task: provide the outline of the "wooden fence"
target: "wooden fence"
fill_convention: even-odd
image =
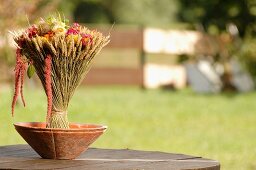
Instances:
[[[138,50],[139,53],[138,60],[140,60],[140,66],[136,68],[125,68],[117,66],[113,67],[92,67],[83,83],[91,85],[114,85],[112,84],[121,85],[136,85],[143,86],[143,68],[145,55],[143,49],[143,29],[140,27],[136,27],[131,29],[130,27],[121,27],[121,28],[117,26],[110,32],[111,36],[111,40],[109,44],[105,48],[105,49],[114,51],[118,49],[118,50],[123,49],[129,49]],[[104,28],[98,27],[97,30],[101,31],[105,35],[109,35],[110,28]]]
[[[148,73],[144,74],[144,71],[149,69],[145,66],[146,60],[145,53],[164,54],[171,54],[178,55],[182,54],[195,55],[213,55],[221,51],[222,46],[219,38],[207,35],[196,31],[180,30],[165,30],[153,28],[134,27],[128,26],[121,26],[119,25],[114,27],[111,31],[111,40],[104,50],[107,49],[114,51],[118,49],[134,49],[138,51],[138,59],[140,64],[135,68],[125,68],[117,66],[113,67],[105,67],[101,68],[97,67],[93,67],[89,73],[84,81],[84,83],[92,85],[97,84],[117,84],[146,86],[149,74]],[[97,30],[101,31],[108,36],[111,26],[108,26],[108,28],[104,27],[97,27]],[[186,79],[185,75],[183,79]],[[186,80],[182,80],[183,82]],[[187,83],[183,83],[184,85]]]
[[[83,82],[83,84],[96,85],[110,85],[114,84],[121,85],[135,85],[144,87],[147,82],[149,82],[147,78],[150,77],[151,71],[150,74],[146,73],[150,68],[146,66],[146,53],[163,54],[170,54],[179,55],[183,53],[187,54],[190,53],[194,53],[193,55],[203,54],[208,55],[221,51],[223,48],[218,38],[209,36],[199,32],[194,31],[178,30],[166,30],[151,28],[144,28],[140,26],[116,25],[111,30],[111,26],[88,25],[87,26],[100,31],[105,35],[111,34],[111,41],[103,50],[103,56],[105,50],[113,51],[113,52],[122,50],[120,55],[122,55],[122,51],[129,50],[137,51],[135,59],[134,55],[131,60],[137,59],[139,64],[134,67],[124,67],[118,64],[118,60],[115,65],[109,66],[103,66],[97,67],[97,61],[92,67],[92,68]],[[116,58],[117,60],[120,58]],[[1,73],[1,67],[0,70]]]

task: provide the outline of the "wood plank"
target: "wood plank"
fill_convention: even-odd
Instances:
[[[28,145],[20,144],[16,145],[12,145],[0,146],[0,156],[2,152],[9,151],[7,152],[19,150],[29,149],[32,148]]]
[[[189,160],[180,160],[158,161],[146,161],[140,160],[142,161],[126,160],[113,161],[99,160],[54,160],[40,159],[35,160],[13,160],[13,162],[1,162],[0,167],[2,169],[9,169],[13,168],[18,169],[56,169],[54,168],[63,169],[99,169],[97,170],[106,169],[143,169],[157,169],[161,166],[161,169],[199,169],[214,170],[218,170],[219,166],[218,162],[216,161]]]
[[[143,29],[141,28],[139,28],[131,30],[127,30],[114,28],[111,33],[111,39],[110,43],[105,47],[108,48],[129,48],[142,49],[143,47]],[[107,35],[109,32],[109,27],[108,29],[98,28],[99,31],[103,32],[104,35]]]
[[[10,156],[15,157],[25,157],[36,158],[40,158],[40,157],[37,153],[33,151],[29,152],[26,150],[20,150],[16,152],[7,153],[9,152],[2,154],[1,155],[1,156],[10,157]]]
[[[113,85],[113,84],[122,85],[143,85],[143,70],[139,68],[92,68],[88,73],[85,80],[83,82],[84,84],[95,85],[100,85],[104,84],[104,85],[108,84]]]
[[[83,153],[78,159],[84,159],[88,158],[99,159],[139,159],[166,160],[190,159],[195,158],[199,158],[201,157],[181,154],[173,154],[156,151],[141,151],[125,149],[117,149],[119,150],[111,149],[100,149],[90,148],[87,152]]]
[[[136,157],[136,159],[149,159],[160,160],[179,159],[183,159],[200,158],[197,156],[193,156],[181,154],[173,154],[156,151],[140,151],[125,149],[102,149],[90,148],[80,156],[77,158],[80,159],[88,158],[95,159],[103,159],[107,158],[116,159],[131,159]],[[0,156],[13,156],[17,157],[21,156],[38,157],[36,153],[30,146],[26,145],[11,145],[9,146],[4,146],[0,147]]]
[[[132,170],[137,169],[154,170],[158,169],[165,170],[184,170],[188,169],[193,170],[191,169],[197,170],[195,169],[206,170],[219,170],[219,166],[218,162],[201,162],[188,160],[186,161],[173,160],[171,161],[122,161],[118,161],[112,162],[114,161],[104,162],[103,165],[101,161],[96,161],[89,166],[85,166],[77,167],[76,168],[82,169],[86,169],[86,168],[90,169],[105,170],[107,169],[112,170]],[[64,168],[67,169],[74,169],[72,168]]]
[[[0,157],[0,164],[8,162],[10,162],[22,161],[34,159],[40,159],[38,158],[33,158],[19,157]]]
[[[75,167],[80,166],[86,166],[90,167],[92,163],[93,162],[74,160],[59,160],[41,159],[32,159],[30,160],[16,160],[12,162],[5,162],[0,164],[0,169],[13,169],[11,168],[20,169],[58,169]]]
[[[0,149],[0,154],[1,158],[3,156],[8,157],[6,156],[22,157],[39,157],[37,153],[28,145],[9,145],[5,146],[1,146]]]
[[[80,156],[77,160],[58,160],[42,159],[37,155],[35,153],[28,145],[14,145],[12,146],[4,146],[0,147],[0,169],[78,169],[115,170],[124,170],[145,169],[149,170],[158,169],[164,170],[171,169],[187,169],[214,170],[219,170],[220,166],[218,161],[210,160],[200,157],[181,154],[176,154],[154,151],[143,151],[124,149],[101,149],[91,148]],[[7,157],[4,155],[8,155],[9,150],[11,156]]]

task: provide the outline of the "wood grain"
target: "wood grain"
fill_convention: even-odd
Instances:
[[[218,161],[206,159],[200,157],[181,154],[167,153],[155,151],[143,151],[124,149],[101,149],[91,148],[84,152],[81,156],[74,160],[58,160],[42,159],[27,145],[12,145],[8,146],[0,146],[0,169],[75,169],[102,170],[158,170],[156,169],[166,170],[220,170],[220,165]]]
[[[114,85],[112,84],[119,85],[143,85],[143,70],[139,68],[93,68],[88,73],[83,83],[89,85],[103,85],[101,84],[108,85]]]

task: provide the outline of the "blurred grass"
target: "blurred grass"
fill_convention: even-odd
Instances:
[[[144,90],[134,87],[90,87],[78,89],[70,104],[69,111],[69,116],[70,122],[84,122],[102,124],[108,125],[109,129],[93,146],[95,147],[114,148],[125,148],[145,150],[157,150],[167,152],[181,153],[195,155],[218,160],[221,162],[222,169],[232,170],[241,169],[251,170],[256,169],[256,164],[255,160],[256,156],[256,111],[256,92],[245,94],[234,95],[230,94],[212,95],[201,95],[195,94],[189,90],[184,90],[177,92],[158,90]],[[25,95],[27,103],[27,108],[16,107],[16,114],[14,118],[10,117],[11,90],[8,88],[0,88],[0,130],[0,145],[25,143],[15,131],[12,125],[13,122],[26,121],[44,121],[46,109],[46,99],[44,93],[38,89],[30,88],[25,89]]]

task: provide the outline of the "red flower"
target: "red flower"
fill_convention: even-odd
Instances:
[[[82,39],[81,42],[82,40],[82,45],[85,46],[88,44],[92,42],[92,36],[90,34],[82,33],[81,35]]]
[[[27,29],[27,31],[29,38],[32,38],[36,36],[38,32],[38,30],[34,24],[32,27]]]
[[[80,30],[81,26],[77,23],[73,23],[73,27]]]
[[[66,34],[69,35],[74,34],[72,35],[76,35],[80,33],[81,27],[78,23],[74,23],[73,26],[72,26],[68,29]]]

